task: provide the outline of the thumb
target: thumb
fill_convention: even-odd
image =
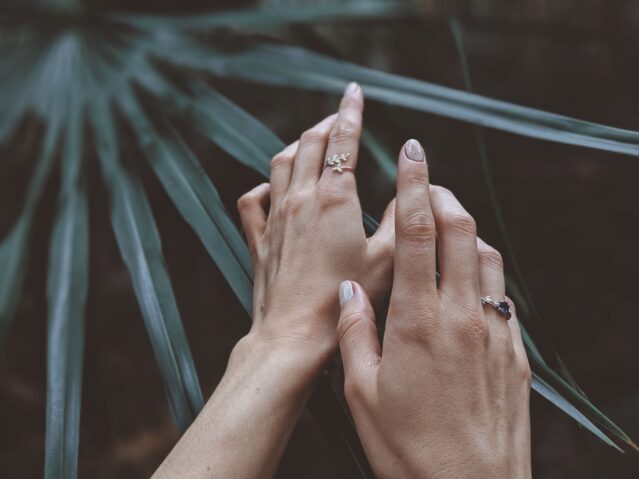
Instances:
[[[339,295],[341,311],[337,327],[337,334],[344,367],[345,380],[347,384],[360,384],[364,377],[371,373],[372,369],[379,363],[381,351],[375,320],[375,316],[369,300],[362,287],[354,281],[345,281],[340,284]]]

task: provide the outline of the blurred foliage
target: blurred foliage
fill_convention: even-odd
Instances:
[[[47,284],[48,321],[46,477],[75,477],[77,469],[84,334],[84,312],[87,295],[89,234],[87,162],[96,156],[111,200],[111,222],[122,258],[127,266],[174,416],[180,430],[185,430],[203,405],[202,393],[163,254],[158,228],[140,177],[136,155],[139,150],[181,215],[189,224],[250,316],[253,277],[247,249],[217,190],[184,137],[185,128],[199,134],[248,167],[268,177],[270,158],[285,145],[271,130],[214,88],[215,78],[231,78],[259,84],[339,94],[349,81],[358,81],[371,100],[472,123],[488,190],[514,272],[508,288],[520,307],[527,349],[534,374],[533,389],[613,448],[637,448],[628,436],[589,400],[573,380],[548,339],[519,267],[500,208],[480,127],[487,127],[534,138],[639,157],[639,133],[587,122],[473,94],[463,46],[463,31],[455,19],[452,24],[468,91],[458,90],[352,63],[342,46],[334,41],[329,29],[346,23],[353,30],[375,21],[396,29],[407,22],[430,22],[427,4],[394,1],[306,2],[301,6],[272,0],[260,8],[235,11],[206,11],[183,16],[114,12],[108,2],[57,1],[14,5],[1,12],[2,42],[0,46],[0,142],[18,141],[35,128],[39,151],[20,215],[0,244],[0,340],[9,326],[19,300],[37,208],[49,177],[60,174],[58,206],[51,238]],[[326,435],[337,442],[352,476],[371,477],[371,473],[343,404],[324,378],[308,406]],[[392,181],[396,164],[383,142],[372,131],[366,131],[362,141],[380,168]],[[363,218],[369,233],[378,225],[369,214]]]

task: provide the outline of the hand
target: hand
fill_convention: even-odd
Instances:
[[[390,288],[394,242],[394,202],[390,205],[377,233],[369,239],[365,237],[353,170],[335,171],[322,169],[325,156],[350,154],[345,166],[355,167],[362,119],[363,98],[361,89],[352,83],[342,100],[338,114],[329,117],[303,134],[299,140],[274,157],[271,166],[271,185],[263,184],[242,197],[238,204],[255,268],[254,314],[251,332],[235,346],[223,378],[201,413],[157,471],[156,478],[209,478],[213,477],[266,478],[273,476],[285,447],[321,369],[336,347],[336,319],[339,306],[334,293],[337,284],[347,278],[356,278],[366,285],[373,299]],[[270,210],[267,218],[265,211],[270,195]]]
[[[354,278],[362,282],[375,300],[390,289],[394,242],[393,203],[388,208],[378,232],[368,240],[365,235],[354,173],[362,124],[363,97],[361,88],[356,84],[350,84],[346,91],[337,114],[330,116],[303,134],[300,139],[275,156],[271,164],[271,183],[261,185],[239,199],[238,206],[254,264],[255,274],[253,326],[249,336],[301,352],[318,365],[322,364],[336,348],[336,322],[339,306],[334,293],[336,286],[345,279]],[[326,157],[348,155],[341,173],[323,165]],[[267,218],[265,208],[270,199],[270,210]]]
[[[345,371],[345,394],[368,458],[379,478],[531,478],[529,400],[531,375],[516,317],[509,320],[489,306],[482,307],[480,296],[485,295],[502,298],[505,291],[503,269],[500,255],[476,237],[476,224],[452,194],[444,188],[429,185],[425,156],[420,145],[412,139],[404,146],[399,159],[396,212],[396,252],[393,290],[382,349],[379,345],[373,312],[363,287],[349,280],[339,287],[342,307],[338,333]],[[438,287],[435,277],[436,256],[439,261],[441,280]]]

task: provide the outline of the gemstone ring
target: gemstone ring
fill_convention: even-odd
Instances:
[[[511,318],[510,304],[505,299],[497,300],[489,296],[484,296],[480,298],[483,305],[489,305],[493,307],[496,311],[504,316],[506,320],[510,320]]]

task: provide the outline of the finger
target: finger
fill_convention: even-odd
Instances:
[[[343,188],[349,188],[351,192],[356,192],[354,175],[351,174],[356,166],[362,127],[362,117],[364,105],[363,91],[357,83],[350,83],[347,87],[341,101],[337,117],[330,131],[329,138],[321,181],[329,181]],[[340,164],[328,165],[328,160],[340,162]],[[338,169],[344,167],[340,173]]]
[[[453,298],[475,303],[479,301],[479,274],[477,241],[475,221],[449,190],[438,186],[431,186],[430,191],[432,208],[437,230],[440,283],[440,291]]]
[[[502,256],[498,251],[487,244],[481,238],[477,238],[477,245],[479,269],[479,275],[480,291],[482,296],[491,296],[495,298],[503,298],[505,293],[505,285]]]
[[[515,353],[521,363],[527,365],[528,361],[520,325],[516,315],[516,310],[514,304],[510,298],[506,297],[506,301],[510,303],[511,319],[507,323],[509,327]]]
[[[393,198],[386,208],[381,221],[377,230],[369,239],[369,249],[373,255],[378,255],[393,257],[395,248],[395,210],[396,200]]]
[[[337,117],[337,113],[326,118],[310,129],[306,131],[301,135],[294,162],[290,188],[300,189],[307,185],[316,184],[320,174],[328,141],[330,131]]]
[[[271,161],[270,172],[271,196],[271,204],[274,208],[280,203],[284,194],[288,189],[296,153],[298,148],[299,140],[286,147],[282,152],[275,155]]]
[[[348,399],[354,389],[360,388],[379,362],[381,352],[373,309],[366,294],[361,286],[353,281],[345,281],[340,284],[339,291],[339,297],[341,310],[337,328],[337,334],[344,367],[345,381],[345,391]]]
[[[416,291],[423,292],[428,296],[436,292],[435,272],[436,264],[436,230],[430,203],[428,170],[424,150],[416,140],[409,140],[403,147],[399,155],[395,215],[395,226],[396,244],[394,270],[394,282],[391,300],[391,307],[396,304],[404,308],[420,309],[420,302],[423,294],[415,294]]]
[[[479,280],[479,287],[481,296],[489,296],[499,301],[503,299],[505,294],[505,284],[503,268],[503,261],[500,253],[495,249],[484,242],[481,238],[477,238],[476,243],[476,247],[478,254]],[[491,305],[484,305],[484,313],[487,320],[488,318],[488,326],[495,339],[494,343],[499,345],[499,338],[504,339],[506,349],[512,349],[512,343],[511,333],[508,326],[510,322],[503,314],[499,312]]]
[[[269,196],[270,187],[268,183],[263,183],[243,195],[238,201],[237,206],[240,214],[242,226],[245,232],[250,252],[254,262],[256,259],[256,248],[257,242],[262,236],[265,229],[267,216],[265,210]]]

